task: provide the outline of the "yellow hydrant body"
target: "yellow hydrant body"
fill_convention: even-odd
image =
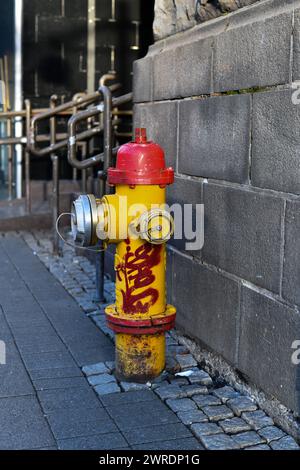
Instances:
[[[108,168],[108,184],[115,186],[115,193],[104,196],[101,200],[89,199],[92,216],[90,225],[96,226],[95,235],[91,237],[94,244],[99,237],[106,243],[116,243],[114,266],[116,274],[116,302],[106,308],[107,325],[116,333],[116,374],[120,380],[142,382],[146,382],[158,376],[165,368],[165,332],[174,327],[176,309],[166,303],[166,251],[165,244],[172,234],[173,221],[165,206],[166,202],[166,186],[174,181],[174,169],[165,167],[164,152],[157,144],[147,141],[145,129],[136,129],[136,141],[121,146],[117,155],[116,168]],[[81,209],[85,203],[76,210],[79,215]]]
[[[132,237],[128,233],[128,237],[117,241],[114,268],[116,272],[116,303],[106,308],[108,323],[116,333],[116,371],[120,379],[144,382],[159,375],[165,367],[165,331],[159,327],[155,330],[154,322],[163,322],[171,317],[174,322],[175,308],[166,304],[166,258],[165,243],[153,244],[144,239]],[[166,200],[166,188],[158,185],[116,185],[116,194],[112,196],[106,196],[106,200],[111,204],[117,196],[119,202],[123,196],[129,208],[136,206],[137,213],[123,222],[126,227],[146,212],[150,213],[153,206],[164,207]],[[152,230],[157,217],[161,228],[160,237],[166,237],[170,232],[170,222],[168,218],[162,221],[159,212],[152,221]],[[117,219],[122,209],[119,207],[116,211]],[[146,333],[142,334],[144,328]]]

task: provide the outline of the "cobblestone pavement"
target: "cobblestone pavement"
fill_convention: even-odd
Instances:
[[[255,449],[300,449],[294,439],[277,427],[271,418],[264,413],[250,397],[242,395],[219,379],[217,381],[198,367],[196,360],[184,346],[180,344],[175,330],[167,335],[167,370],[156,380],[146,385],[118,382],[113,375],[114,365],[113,334],[105,325],[104,305],[98,306],[91,301],[95,289],[93,265],[84,257],[75,255],[71,247],[64,245],[62,257],[51,256],[50,234],[45,231],[33,234],[25,232],[18,235],[7,234],[0,237],[0,339],[5,341],[7,349],[7,365],[0,365],[0,418],[2,425],[0,431],[0,449],[14,448],[85,449],[146,449],[150,450]],[[113,301],[115,283],[105,279],[105,293],[107,302]]]

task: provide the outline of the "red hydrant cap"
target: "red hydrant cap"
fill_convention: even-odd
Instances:
[[[117,184],[140,185],[167,185],[173,183],[174,179],[174,171],[171,167],[166,169],[164,151],[158,144],[147,140],[146,128],[135,128],[135,141],[122,145],[118,151],[117,155],[116,168],[108,168],[108,183],[113,185]]]

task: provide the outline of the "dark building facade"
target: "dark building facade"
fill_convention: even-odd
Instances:
[[[49,97],[54,93],[59,96],[59,101],[65,101],[71,98],[75,92],[85,91],[88,87],[88,11],[93,3],[95,7],[95,50],[90,52],[95,55],[94,84],[96,88],[99,79],[103,74],[113,71],[117,73],[118,80],[122,83],[121,94],[132,90],[132,67],[133,61],[145,55],[149,45],[152,41],[153,1],[142,2],[141,0],[96,0],[92,3],[87,0],[24,0],[23,47],[23,86],[24,98],[31,99],[33,107],[49,107]],[[51,165],[48,159],[42,159],[34,165],[32,177],[40,179],[49,178],[51,174]],[[71,169],[66,165],[62,165],[63,177],[70,176]]]

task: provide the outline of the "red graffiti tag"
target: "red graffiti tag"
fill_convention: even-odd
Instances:
[[[121,289],[123,300],[123,311],[128,314],[141,313],[147,313],[151,305],[155,304],[159,295],[157,289],[149,286],[154,282],[155,278],[152,272],[152,268],[160,263],[160,246],[157,246],[146,243],[140,246],[133,253],[131,250],[130,241],[126,240],[127,245],[126,252],[122,262],[116,268],[118,278],[121,282],[123,274],[126,290]],[[134,294],[135,291],[140,288],[144,288],[144,290],[138,294]]]

